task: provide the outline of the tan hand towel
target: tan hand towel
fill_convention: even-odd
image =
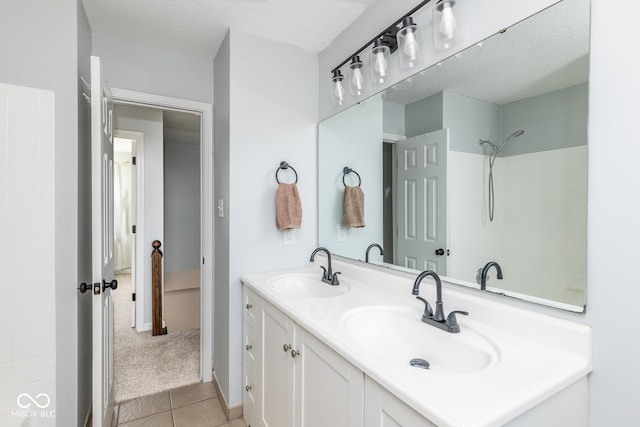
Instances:
[[[357,228],[365,227],[364,216],[364,194],[360,186],[350,187],[352,186],[345,186],[343,209],[344,209],[341,227],[348,228],[350,227]]]
[[[295,183],[279,183],[276,196],[276,219],[278,230],[297,229],[301,228],[302,209],[298,190]]]

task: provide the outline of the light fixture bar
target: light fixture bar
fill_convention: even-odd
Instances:
[[[431,0],[423,0],[415,7],[401,17],[372,39],[370,40],[358,50],[353,53],[332,70],[332,73],[334,73],[350,61],[353,57],[357,56],[374,43],[376,39],[382,38],[384,41],[390,45],[391,52],[393,53],[397,47],[397,44],[392,44],[392,40],[395,40],[396,34],[399,29],[398,25],[402,23],[403,19],[415,13],[427,4],[431,2]]]

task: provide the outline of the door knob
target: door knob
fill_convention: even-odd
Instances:
[[[92,289],[92,284],[88,284],[84,282],[83,283],[82,282],[78,288],[78,291],[82,294],[83,294],[87,291]]]
[[[444,255],[445,252],[443,248],[439,248],[435,250],[435,254],[438,256],[440,256]]]
[[[107,282],[107,281],[103,279],[103,291],[105,291],[107,287],[112,289],[112,291],[117,289],[117,287],[118,283],[116,279],[114,279],[110,282]]]

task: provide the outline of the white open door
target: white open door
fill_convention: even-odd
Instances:
[[[132,227],[131,234],[131,301],[131,327],[136,328],[136,303],[135,299],[136,293],[136,271],[137,273],[136,261],[137,219],[137,191],[138,187],[137,172],[137,141],[132,139],[131,178],[131,190],[130,211],[130,215]]]
[[[92,250],[93,312],[92,405],[92,427],[111,427],[113,404],[113,303],[112,293],[117,287],[114,275],[113,185],[113,103],[101,69],[100,57],[91,56],[91,136],[92,188]]]
[[[448,140],[448,129],[443,129],[396,142],[397,168],[397,203],[396,207],[397,235],[394,264],[417,270],[432,270],[441,275],[447,275],[448,234],[447,229],[447,157],[449,145]]]

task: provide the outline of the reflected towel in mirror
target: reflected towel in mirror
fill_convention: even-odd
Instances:
[[[364,214],[364,194],[360,186],[350,187],[352,186],[345,186],[343,207],[344,211],[341,225],[345,228],[358,228],[365,227]]]
[[[299,229],[301,226],[302,211],[299,193],[295,183],[279,183],[276,195],[276,219],[278,230]]]

